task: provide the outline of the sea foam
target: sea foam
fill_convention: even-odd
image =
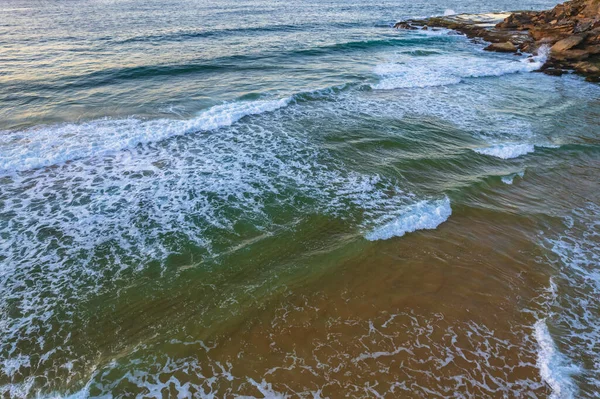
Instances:
[[[372,84],[372,88],[378,90],[389,90],[407,88],[417,88],[452,85],[457,84],[468,78],[491,77],[517,73],[525,73],[537,70],[544,64],[547,57],[545,50],[541,50],[539,55],[527,58],[513,59],[507,59],[495,57],[484,57],[480,55],[470,54],[438,55],[434,57],[402,57],[395,61],[380,64],[375,67],[374,73],[380,77],[379,82]]]
[[[512,185],[514,181],[514,180],[517,176],[523,179],[525,171],[520,171],[522,172],[515,173],[505,176],[502,177],[501,180],[504,183],[508,185]]]
[[[0,177],[0,209],[5,217],[0,218],[0,308],[12,307],[15,311],[0,316],[0,352],[5,353],[6,363],[0,362],[0,371],[16,382],[28,371],[25,355],[40,371],[26,377],[21,385],[0,385],[0,393],[14,397],[35,397],[33,381],[66,364],[68,376],[81,376],[88,372],[82,362],[69,362],[87,355],[88,346],[77,346],[69,329],[53,330],[54,326],[87,325],[90,316],[80,309],[88,298],[122,287],[157,266],[167,278],[178,275],[178,270],[167,267],[169,257],[191,248],[207,266],[220,261],[242,243],[260,236],[279,233],[315,214],[347,220],[352,231],[361,231],[374,220],[416,202],[418,198],[402,191],[395,182],[385,177],[352,171],[324,148],[319,140],[320,126],[338,117],[350,122],[359,120],[359,111],[372,115],[402,115],[395,103],[342,94],[343,101],[330,102],[308,101],[236,123],[231,122],[251,111],[276,108],[287,103],[266,104],[241,110],[235,106],[227,118],[222,117],[225,106],[203,114],[203,126],[216,127],[233,123],[210,134],[187,134],[176,139],[138,145],[103,156],[83,157],[47,168],[38,168],[22,173],[10,173]],[[109,129],[102,143],[110,143],[114,130]],[[43,342],[41,346],[24,348],[24,342]],[[51,392],[56,386],[44,386],[45,392]]]
[[[557,349],[555,344],[548,330],[545,318],[537,321],[534,326],[535,336],[539,346],[538,353],[537,365],[540,370],[540,375],[545,382],[549,385],[552,390],[550,397],[552,399],[570,399],[574,397],[575,388],[571,379],[570,375],[579,372],[579,368],[575,366],[566,364],[564,357]]]
[[[450,201],[447,197],[436,201],[422,201],[402,209],[400,215],[382,226],[374,229],[365,235],[366,239],[371,241],[388,239],[392,237],[400,237],[408,233],[425,229],[435,229],[449,218],[452,212]]]
[[[557,237],[547,238],[544,243],[555,257],[549,256],[548,263],[556,265],[559,273],[552,278],[552,290],[558,293],[548,301],[550,306],[557,310],[535,324],[535,331],[539,346],[538,361],[541,376],[553,389],[553,398],[583,397],[597,391],[600,386],[600,353],[597,348],[600,341],[600,305],[597,299],[600,295],[600,218],[600,206],[590,202],[583,207],[575,209],[564,219],[566,230]],[[555,327],[561,343],[560,352],[549,332],[549,327]],[[577,375],[577,387],[572,375]]]
[[[274,111],[286,106],[292,101],[290,97],[276,100],[259,100],[248,102],[235,102],[218,105],[201,112],[196,117],[186,120],[168,119],[143,120],[138,118],[114,119],[102,119],[79,123],[70,123],[52,126],[42,126],[23,131],[8,131],[0,132],[0,171],[27,170],[61,163],[80,158],[104,155],[146,143],[159,141],[172,137],[202,131],[209,131],[232,125],[244,117]]]
[[[479,154],[491,156],[503,159],[510,159],[519,157],[535,151],[535,148],[533,144],[514,144],[511,143],[507,144],[501,144],[488,147],[481,148],[477,148],[472,150]]]

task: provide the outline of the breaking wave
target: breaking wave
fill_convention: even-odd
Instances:
[[[291,102],[291,97],[277,100],[259,100],[248,102],[235,102],[218,105],[200,113],[197,117],[187,120],[168,119],[144,120],[133,118],[116,120],[104,119],[80,123],[72,123],[54,126],[37,127],[24,131],[10,131],[0,132],[0,171],[25,170],[58,164],[80,158],[105,155],[141,144],[163,140],[172,137],[202,131],[209,131],[232,125],[244,117],[274,111],[286,106]]]
[[[525,172],[523,171],[520,172],[511,174],[507,176],[503,176],[501,179],[502,182],[508,185],[512,185],[516,177],[520,177],[522,180],[524,177]]]
[[[552,278],[551,289],[555,294],[547,301],[552,310],[547,317],[537,323],[535,327],[536,336],[540,345],[538,359],[538,363],[542,377],[553,389],[553,398],[592,397],[600,390],[600,352],[597,347],[600,340],[600,306],[597,299],[600,295],[600,212],[600,206],[589,202],[585,207],[576,209],[564,219],[567,229],[560,236],[546,239],[547,246],[554,256],[548,259],[558,268],[558,274]],[[551,333],[553,330],[557,331],[554,339]],[[577,377],[577,387],[575,383],[573,376]]]
[[[422,201],[398,211],[399,215],[392,220],[381,226],[374,229],[365,235],[366,239],[371,241],[380,240],[385,240],[394,237],[401,237],[405,234],[419,230],[428,229],[435,229],[449,218],[452,212],[450,201],[447,197],[437,201]]]
[[[236,250],[238,243],[280,232],[314,214],[345,221],[355,235],[359,228],[392,214],[399,215],[418,199],[387,178],[350,171],[343,163],[331,162],[332,156],[318,145],[315,129],[339,115],[351,120],[359,109],[373,115],[402,115],[393,104],[348,96],[346,100],[328,104],[308,100],[302,107],[285,107],[289,100],[220,106],[205,112],[194,122],[177,121],[167,133],[155,131],[163,137],[178,135],[177,139],[155,142],[149,124],[139,131],[140,121],[123,126],[136,128],[122,131],[109,124],[107,130],[88,131],[80,125],[70,125],[72,130],[55,130],[54,142],[67,145],[67,131],[98,139],[95,147],[71,138],[74,149],[62,154],[69,162],[1,176],[0,189],[0,308],[12,310],[3,313],[0,322],[0,350],[6,361],[0,365],[10,384],[0,386],[0,392],[17,398],[35,395],[34,379],[46,377],[29,374],[31,364],[50,371],[59,366],[65,377],[85,373],[91,366],[83,362],[69,362],[83,355],[78,350],[89,350],[88,344],[72,341],[82,338],[71,334],[68,327],[74,323],[89,324],[89,316],[78,311],[80,304],[103,293],[122,289],[136,276],[141,278],[156,268],[167,276],[178,275],[166,266],[170,256],[183,253],[191,248],[208,268],[224,254]],[[191,126],[219,130],[209,134],[181,134]],[[46,131],[44,145],[51,149],[51,134]],[[234,122],[250,114],[256,116],[243,123]],[[37,342],[34,348],[25,349],[24,342]],[[62,159],[55,154],[52,163]],[[37,152],[28,146],[29,155]],[[44,385],[45,392],[55,388]],[[145,139],[146,145],[135,145]]]
[[[502,58],[483,58],[472,54],[464,55],[451,54],[453,55],[441,55],[434,57],[415,57],[378,65],[373,72],[380,77],[379,82],[372,85],[373,89],[380,90],[390,90],[408,88],[417,88],[452,85],[457,84],[468,78],[491,77],[517,73],[531,72],[540,68],[545,62],[545,55],[529,58],[522,58],[518,60],[513,60]]]
[[[535,336],[539,347],[537,365],[540,370],[540,375],[545,382],[549,385],[552,390],[550,397],[552,399],[569,399],[574,398],[575,389],[571,376],[579,371],[578,367],[570,365],[565,365],[566,362],[564,356],[558,351],[546,324],[546,319],[542,319],[537,321],[534,326]]]
[[[480,154],[485,155],[491,156],[503,159],[510,159],[519,157],[535,151],[534,145],[530,144],[501,144],[488,147],[474,149],[475,152]]]

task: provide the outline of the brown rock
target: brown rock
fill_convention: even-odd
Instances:
[[[600,44],[600,27],[597,27],[592,29],[587,32],[587,36],[585,40],[586,45],[587,44],[592,44],[590,45]],[[599,24],[600,26],[600,22],[599,20]]]
[[[585,35],[573,35],[559,41],[551,47],[551,53],[561,53],[565,51],[569,50],[578,45],[585,39]]]
[[[600,75],[600,66],[591,62],[583,61],[585,62],[579,62],[575,64],[574,65],[574,69],[579,72]]]
[[[553,59],[561,61],[576,61],[583,60],[589,57],[590,55],[589,51],[578,49],[573,49],[571,50],[567,50],[560,52],[555,52],[551,53]]]
[[[574,30],[575,33],[581,33],[585,32],[589,30],[593,27],[594,21],[592,20],[580,20],[577,24]]]
[[[394,25],[395,30],[396,29],[402,29],[411,30],[415,30],[418,29],[410,24],[411,23],[405,22],[399,22]]]
[[[532,27],[529,31],[534,40],[538,41],[545,38],[550,38],[556,41],[560,40],[570,35],[574,32],[575,23],[551,26],[553,25],[539,25]]]
[[[584,50],[590,54],[591,55],[593,55],[600,54],[600,45],[593,45],[591,46],[586,46],[582,48]]]
[[[507,42],[501,43],[493,43],[486,47],[485,49],[486,51],[503,52],[509,52],[513,53],[517,51],[518,50],[516,46],[512,43],[508,41]]]
[[[600,81],[600,0],[571,0],[546,11],[517,12],[510,14],[466,14],[429,18],[425,20],[411,20],[397,23],[394,27],[402,29],[414,29],[426,25],[430,28],[445,28],[465,35],[474,41],[491,43],[485,50],[512,53],[523,52],[537,54],[542,47],[551,46],[547,61],[540,70],[550,75],[559,75],[571,70],[593,81]]]

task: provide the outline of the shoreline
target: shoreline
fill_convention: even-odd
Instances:
[[[571,72],[582,76],[591,82],[600,82],[600,2],[593,0],[572,0],[558,5],[551,10],[543,11],[519,11],[503,13],[469,14],[461,14],[431,17],[424,19],[411,19],[396,23],[393,28],[410,30],[444,28],[458,32],[474,40],[482,40],[490,44],[484,50],[519,54],[526,53],[537,54],[543,51],[548,53],[547,59],[539,71],[549,75],[558,76]]]

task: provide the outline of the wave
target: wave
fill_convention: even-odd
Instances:
[[[509,74],[531,72],[540,68],[545,61],[546,55],[542,54],[536,57],[516,60],[468,55],[459,56],[455,54],[432,57],[412,57],[407,60],[381,64],[375,67],[374,73],[380,77],[379,81],[371,86],[377,90],[390,90],[408,88],[417,88],[452,85],[460,83],[467,78],[496,77]]]
[[[444,42],[448,40],[445,35],[429,34],[424,33],[407,37],[335,43],[275,52],[267,50],[254,53],[237,54],[218,57],[207,60],[200,60],[178,64],[161,64],[114,68],[108,68],[82,74],[63,76],[54,80],[14,80],[8,83],[7,89],[13,88],[20,91],[24,89],[34,92],[47,90],[54,92],[77,88],[94,88],[119,82],[165,76],[174,76],[203,73],[213,73],[282,70],[282,65],[275,60],[290,57],[301,56],[308,57],[326,55],[331,53],[392,47],[407,47],[420,43],[424,40],[440,40]]]
[[[507,176],[503,176],[501,179],[502,182],[508,185],[512,185],[514,181],[514,180],[517,176],[521,178],[521,180],[524,176],[525,171],[521,171],[521,172],[511,174]]]
[[[8,354],[0,368],[10,381],[26,384],[20,387],[0,386],[0,396],[8,390],[19,389],[25,393],[7,393],[11,397],[32,397],[39,385],[27,385],[45,378],[44,393],[60,389],[59,380],[46,374],[73,359],[85,358],[96,349],[78,342],[68,329],[52,330],[55,325],[94,325],[89,313],[80,311],[86,300],[108,292],[116,293],[158,269],[168,280],[180,274],[172,266],[172,258],[191,254],[208,269],[225,259],[243,243],[260,236],[278,235],[299,223],[310,223],[314,214],[328,219],[343,220],[350,235],[385,214],[397,214],[418,199],[401,190],[396,181],[376,175],[354,171],[321,144],[322,127],[339,118],[346,121],[358,120],[361,112],[377,116],[402,115],[396,104],[341,91],[334,101],[307,101],[301,106],[286,106],[292,99],[225,104],[206,111],[193,121],[170,120],[166,123],[127,121],[120,127],[109,121],[96,121],[89,125],[94,131],[76,124],[71,137],[60,127],[40,128],[47,140],[12,132],[8,145],[26,145],[30,158],[44,149],[50,151],[44,159],[29,159],[34,164],[55,162],[70,154],[91,156],[56,166],[0,176],[0,264],[0,308],[12,307],[15,311],[0,316],[0,352]],[[134,145],[140,141],[181,134],[189,128],[214,128],[229,125],[212,134],[191,134],[154,144]],[[73,378],[89,373],[85,362],[76,362],[63,372]],[[237,123],[233,122],[244,115],[271,110],[279,111]],[[93,155],[128,145],[136,147],[102,157]],[[27,166],[28,162],[12,153],[13,166]],[[229,290],[225,290],[215,303],[228,303]],[[262,284],[256,284],[252,295],[261,295]],[[25,345],[44,339],[44,347]],[[30,373],[26,362],[39,367]],[[98,124],[107,128],[98,132]]]
[[[549,264],[554,264],[559,272],[551,278],[551,291],[556,293],[546,301],[554,311],[536,324],[535,329],[539,344],[538,364],[541,376],[554,389],[552,398],[593,397],[600,386],[600,353],[597,349],[600,341],[600,303],[596,300],[600,295],[600,272],[598,259],[600,258],[600,205],[590,202],[583,207],[575,209],[563,219],[566,230],[556,237],[549,237],[543,243],[552,255],[548,257]],[[561,342],[560,352],[557,347],[548,328],[553,327]],[[577,382],[571,377],[577,375]]]
[[[286,31],[295,32],[326,25],[308,24],[302,25],[280,24],[278,25],[269,25],[240,28],[231,28],[208,30],[195,30],[168,32],[157,34],[143,35],[111,39],[116,44],[124,44],[138,42],[147,42],[178,41],[188,39],[200,38],[219,37],[231,35],[230,36],[251,33],[258,33],[263,32],[268,33]]]
[[[288,105],[293,98],[289,97],[276,100],[258,100],[247,102],[234,102],[214,106],[189,120],[167,119],[143,120],[135,118],[119,119],[102,119],[78,124],[72,123],[53,126],[36,127],[25,131],[10,131],[0,132],[0,171],[20,171],[58,164],[79,158],[104,155],[142,144],[166,139],[172,137],[202,131],[209,131],[232,125],[244,117],[274,111]]]
[[[495,157],[503,159],[510,159],[519,157],[535,151],[535,148],[533,144],[498,144],[500,145],[489,146],[491,147],[479,148],[473,149],[476,153]]]
[[[348,83],[297,93],[287,97],[273,100],[260,99],[261,94],[246,95],[235,101],[217,105],[200,112],[197,116],[190,119],[142,119],[134,116],[121,119],[103,118],[84,122],[37,126],[24,130],[0,131],[0,173],[27,170],[54,165],[81,158],[106,155],[142,144],[164,140],[176,136],[205,131],[210,131],[233,125],[244,117],[272,112],[294,103],[300,104],[315,101],[327,101],[351,90],[362,91],[371,90],[370,86],[358,83]]]
[[[393,220],[383,225],[374,229],[364,236],[369,241],[384,240],[394,237],[401,237],[408,233],[425,229],[434,229],[447,220],[451,215],[452,211],[449,198],[445,198],[437,201],[422,201],[402,209],[400,215]]]
[[[432,41],[436,40],[445,42],[448,40],[445,36],[433,35],[412,35],[399,38],[382,39],[359,41],[353,41],[312,47],[312,48],[293,51],[293,53],[303,55],[319,55],[338,51],[361,50],[390,47],[406,47],[420,43],[424,40]]]
[[[541,319],[536,322],[534,326],[535,337],[539,345],[538,354],[537,365],[540,370],[540,375],[545,382],[549,385],[552,391],[550,399],[569,399],[574,398],[575,389],[571,379],[571,375],[579,372],[579,368],[572,365],[565,365],[565,360],[563,355],[558,351],[554,342],[548,330],[546,319]]]
[[[361,26],[369,27],[373,25],[366,23],[352,23],[336,22],[338,23],[312,22],[314,23],[292,24],[276,24],[257,26],[239,27],[208,30],[184,30],[154,34],[133,36],[121,38],[109,38],[109,40],[116,44],[124,44],[138,42],[148,42],[179,41],[187,39],[219,37],[246,35],[250,33],[265,33],[269,34],[275,32],[279,33],[309,31],[313,32],[318,30],[335,28],[340,29]],[[375,27],[393,27],[393,22],[387,25],[375,24]]]
[[[32,81],[16,81],[11,84],[21,89],[25,87],[29,90],[35,91],[48,90],[52,91],[79,88],[97,87],[123,81],[152,78],[153,77],[186,75],[198,73],[258,71],[280,70],[279,66],[255,63],[265,57],[258,55],[234,55],[225,57],[221,57],[205,62],[177,64],[155,65],[148,65],[129,67],[103,69],[85,74],[65,76],[57,80],[48,82]]]
[[[536,147],[542,148],[555,149],[559,148],[562,146],[548,143],[538,143],[534,144],[524,143],[504,143],[481,148],[472,149],[477,153],[495,157],[502,159],[510,159],[517,158],[524,155],[535,152]]]

